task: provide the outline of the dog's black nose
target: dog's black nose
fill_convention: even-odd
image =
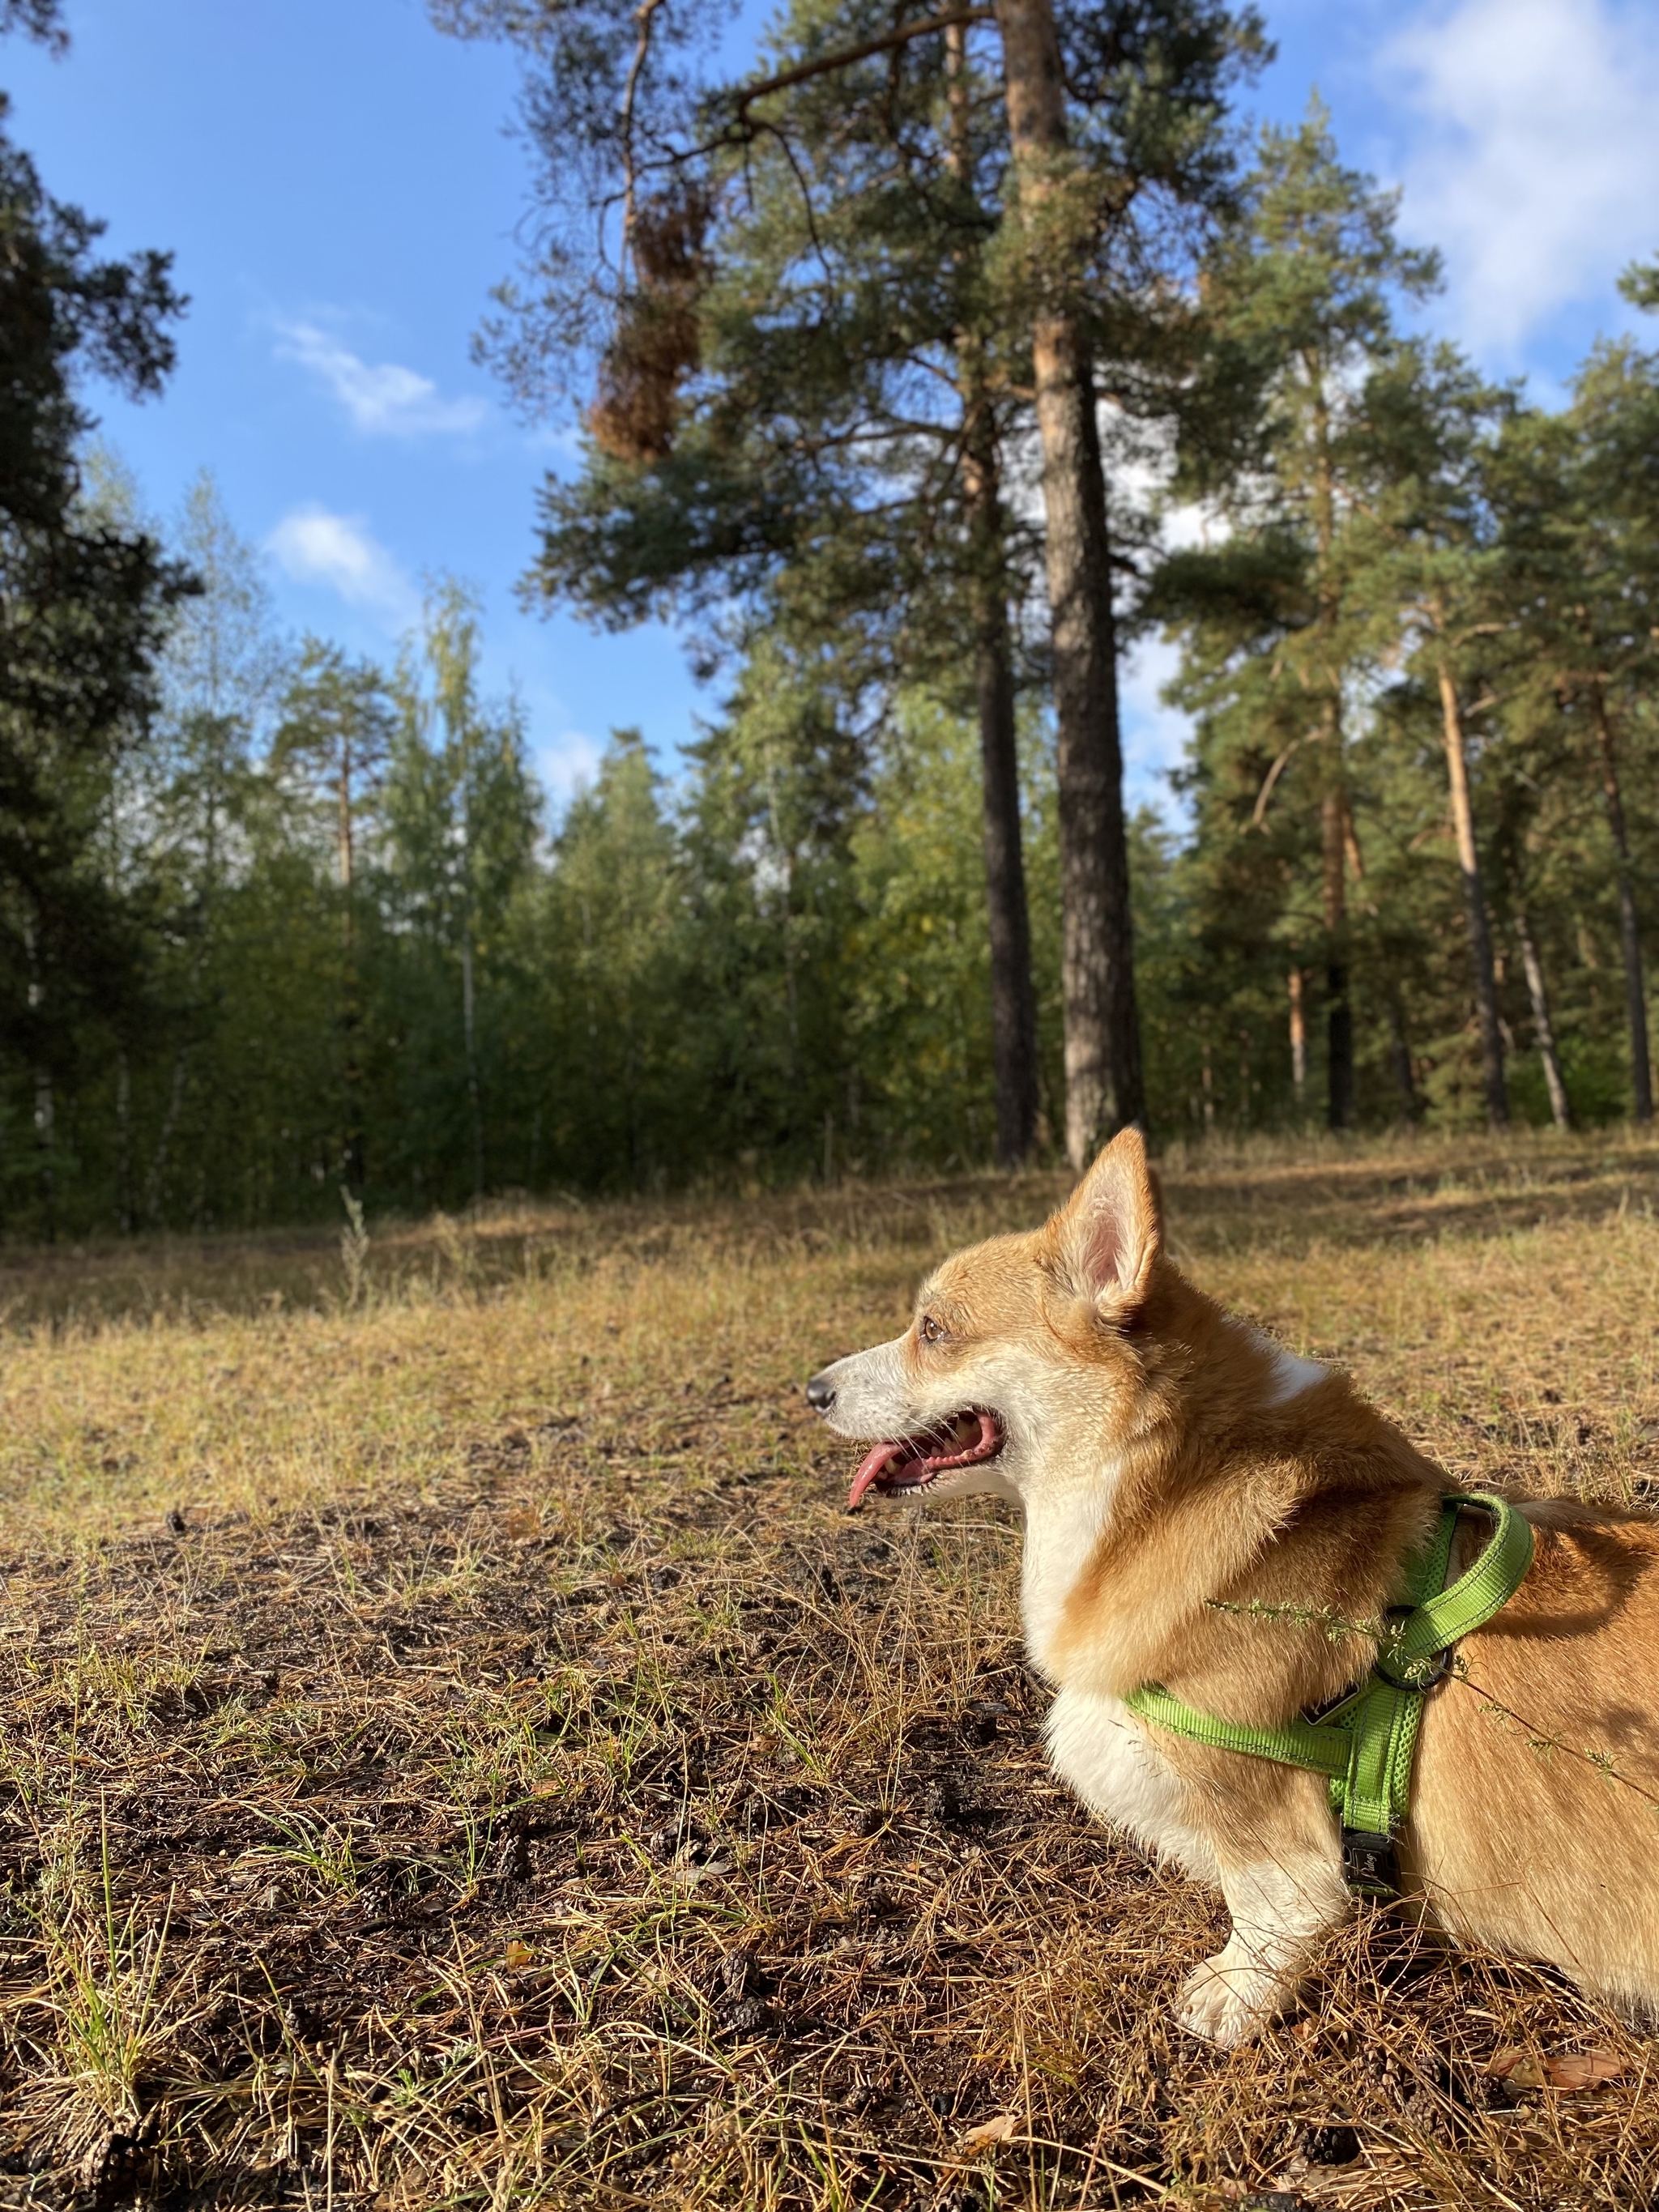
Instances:
[[[834,1386],[828,1382],[825,1375],[820,1374],[811,1378],[806,1385],[805,1394],[810,1407],[822,1414],[827,1414],[834,1404],[836,1394]]]

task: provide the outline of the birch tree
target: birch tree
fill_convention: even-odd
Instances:
[[[470,1186],[474,1200],[483,1197],[488,1180],[483,994],[492,956],[500,954],[508,902],[529,866],[538,828],[538,798],[526,766],[523,714],[516,704],[490,705],[481,697],[478,605],[463,586],[452,581],[438,586],[428,599],[421,628],[398,672],[398,725],[392,742],[385,799],[390,860],[402,909],[454,986],[453,1005]]]

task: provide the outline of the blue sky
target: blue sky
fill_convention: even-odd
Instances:
[[[213,470],[237,529],[264,547],[280,620],[386,654],[416,610],[424,574],[458,572],[483,593],[491,681],[520,690],[542,774],[556,795],[592,769],[611,726],[638,724],[666,762],[711,702],[691,682],[676,638],[659,629],[608,637],[519,608],[512,589],[532,550],[534,488],[567,446],[567,427],[520,425],[468,349],[491,284],[511,270],[526,179],[523,152],[508,134],[517,76],[508,52],[440,39],[412,0],[66,0],[72,50],[60,63],[14,38],[0,52],[16,138],[39,160],[48,190],[108,219],[111,247],[168,246],[192,306],[180,333],[180,366],[164,398],[138,409],[99,395],[105,435],[136,475],[146,506],[166,517],[200,469]],[[1626,263],[1659,248],[1659,15],[1648,0],[1267,1],[1267,24],[1281,51],[1253,102],[1261,114],[1294,120],[1317,83],[1347,159],[1403,187],[1402,229],[1444,249],[1449,283],[1431,319],[1494,372],[1526,374],[1549,397],[1595,335],[1631,326],[1613,285]],[[1153,649],[1129,672],[1127,735],[1131,796],[1156,798],[1182,730],[1155,698],[1164,661]]]

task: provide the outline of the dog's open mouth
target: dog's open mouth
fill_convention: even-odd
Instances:
[[[948,1474],[993,1458],[1003,1448],[1006,1434],[996,1415],[988,1411],[969,1409],[924,1432],[875,1444],[860,1463],[852,1482],[848,1502],[848,1510],[857,1510],[872,1487],[886,1495],[925,1489]]]

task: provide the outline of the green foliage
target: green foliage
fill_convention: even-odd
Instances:
[[[698,1054],[708,1047],[685,995],[697,980],[690,973],[686,876],[677,840],[663,810],[661,784],[636,731],[615,734],[592,786],[574,799],[554,843],[553,864],[514,916],[514,944],[520,975],[537,977],[528,1046],[538,1074],[537,1168],[578,1187],[647,1188],[692,1166],[684,1142],[704,1103],[696,1086]]]
[[[1547,1117],[1546,1028],[1577,1118],[1642,1111],[1644,994],[1659,929],[1659,355],[1626,340],[1591,348],[1563,410],[1544,413],[1397,319],[1434,290],[1435,258],[1397,240],[1393,198],[1344,164],[1318,108],[1237,178],[1225,100],[1262,51],[1255,16],[1211,5],[1059,6],[1072,134],[1036,224],[1016,222],[992,27],[894,40],[891,10],[859,0],[793,0],[740,98],[704,9],[434,0],[446,28],[517,39],[528,58],[527,120],[558,214],[495,337],[524,398],[598,388],[580,470],[544,487],[534,586],[617,629],[665,611],[693,621],[719,707],[673,759],[617,730],[589,781],[550,814],[533,775],[523,709],[483,696],[478,605],[442,581],[393,669],[275,636],[259,566],[204,477],[162,547],[115,470],[91,451],[77,380],[90,369],[141,395],[165,376],[178,301],[161,256],[97,261],[94,224],[46,199],[27,159],[0,138],[0,1208],[13,1233],[266,1222],[459,1205],[511,1189],[628,1189],[986,1164],[999,1142],[986,897],[982,743],[1016,714],[1043,1150],[1063,1127],[1059,806],[1034,501],[1012,489],[1033,447],[1030,319],[1046,301],[1077,319],[1098,368],[1124,623],[1179,639],[1172,698],[1194,717],[1177,824],[1144,813],[1129,831],[1139,994],[1153,1127],[1160,1135],[1307,1124],[1352,1080],[1341,1119],[1466,1124],[1486,1114],[1494,1020],[1515,1113]],[[1161,559],[1139,461],[1204,522]],[[55,35],[52,0],[0,1],[0,27]],[[619,249],[597,273],[572,207]],[[1651,306],[1653,269],[1635,267],[1625,289]],[[1453,834],[1460,757],[1473,815]]]
[[[173,362],[168,324],[182,309],[163,255],[144,252],[122,262],[94,258],[101,225],[46,195],[33,163],[7,136],[0,96],[0,1019],[23,1077],[0,1102],[0,1188],[33,1189],[48,1221],[55,1206],[58,1088],[139,1011],[147,989],[140,928],[146,888],[112,871],[109,851],[121,771],[154,696],[155,659],[168,615],[186,585],[149,534],[128,526],[82,493],[81,447],[93,424],[76,392],[86,376],[100,376],[135,398],[155,392]],[[54,9],[41,4],[9,9],[0,26],[53,35]]]
[[[143,886],[117,884],[106,864],[112,807],[132,725],[149,687],[167,599],[173,589],[149,544],[70,525],[62,532],[39,538],[17,532],[0,560],[0,999],[7,1034],[46,1084],[71,1069],[82,1038],[118,1024],[142,999],[145,987],[137,931]]]
[[[852,922],[844,952],[849,970],[848,1063],[857,1076],[843,1125],[848,1160],[866,1167],[974,1165],[994,1156],[994,1134],[985,883],[978,861],[981,802],[978,738],[971,724],[925,694],[902,700],[862,814],[850,840]],[[1046,730],[1035,720],[1025,728],[1023,805],[1026,872],[1036,921],[1033,951],[1038,1005],[1039,1082],[1047,1144],[1060,1122],[1057,836],[1052,795],[1052,756]]]
[[[490,1111],[507,1044],[501,1000],[510,957],[509,915],[529,868],[538,827],[538,798],[526,767],[522,710],[514,702],[491,707],[477,696],[479,638],[476,604],[462,587],[450,583],[429,599],[418,646],[406,653],[397,682],[400,713],[385,784],[386,918],[396,935],[395,991],[391,994],[392,1071],[398,1097],[390,1167],[429,1199],[456,1195],[453,1168],[435,1191],[428,1179],[436,1159],[467,1158],[471,1195],[480,1196],[491,1178]]]

